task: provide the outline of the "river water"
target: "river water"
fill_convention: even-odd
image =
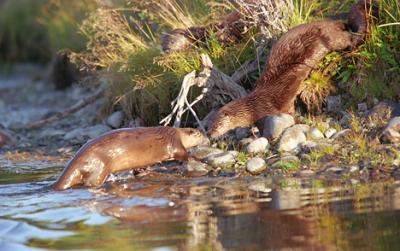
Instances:
[[[139,177],[116,178],[100,189],[73,189],[60,192],[52,191],[50,187],[62,169],[53,162],[39,161],[13,163],[0,160],[0,250],[163,250],[354,250],[400,250],[400,183],[395,180],[365,184],[354,180],[319,180],[248,177],[237,178],[229,177],[177,178],[176,175],[153,173]]]

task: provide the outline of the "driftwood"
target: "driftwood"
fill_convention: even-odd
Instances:
[[[101,97],[102,97],[104,90],[103,88],[99,88],[94,94],[80,101],[73,106],[61,112],[59,112],[47,118],[43,119],[30,123],[25,126],[25,128],[30,129],[41,127],[45,125],[56,121],[64,118],[78,111],[88,105],[92,103]]]
[[[165,125],[169,125],[175,116],[175,120],[173,124],[174,127],[180,127],[183,114],[188,111],[192,113],[203,132],[205,129],[193,108],[193,106],[207,96],[215,105],[223,105],[229,100],[234,100],[247,95],[247,91],[237,83],[251,72],[258,69],[258,60],[247,62],[241,67],[239,69],[233,76],[236,81],[231,77],[218,70],[213,64],[209,56],[204,54],[201,57],[203,68],[203,70],[196,76],[195,70],[185,76],[181,89],[176,99],[170,104],[173,108],[171,113],[159,123]],[[191,87],[196,86],[202,88],[201,94],[190,103],[187,98]]]

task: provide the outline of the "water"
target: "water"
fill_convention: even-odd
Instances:
[[[139,178],[129,178],[113,182],[100,189],[74,189],[61,192],[51,191],[50,186],[62,169],[51,162],[41,161],[12,164],[0,161],[0,250],[160,250],[164,251],[175,250],[400,250],[400,182],[390,181],[363,184],[355,181],[335,181],[288,179],[272,179],[255,177],[239,178],[185,178],[174,175],[153,173]]]

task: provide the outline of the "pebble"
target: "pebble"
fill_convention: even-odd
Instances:
[[[352,133],[351,129],[345,129],[337,133],[333,136],[330,138],[337,140],[337,139],[341,139],[347,136]]]
[[[186,175],[192,177],[199,177],[207,175],[210,172],[211,168],[205,163],[204,163],[190,159],[190,160],[184,163],[184,167],[186,170]]]
[[[258,174],[262,172],[266,169],[267,166],[266,163],[264,159],[259,157],[255,157],[248,160],[246,164],[246,170],[252,174]]]
[[[216,168],[217,167],[228,167],[234,165],[236,162],[235,158],[236,158],[235,154],[232,152],[225,152],[223,153],[210,156],[206,159],[206,162],[210,165]]]
[[[256,182],[252,182],[249,186],[249,189],[257,192],[268,193],[272,192],[272,190],[271,185],[264,181],[254,181]]]
[[[360,112],[366,112],[368,109],[367,103],[363,102],[364,103],[360,103],[357,105],[359,113]]]
[[[326,110],[329,112],[339,112],[342,108],[342,100],[340,95],[336,96],[329,96],[327,97]]]
[[[247,145],[248,145],[254,141],[254,139],[252,138],[244,138],[240,140],[238,144],[239,144],[239,147],[244,148],[242,147],[247,147]]]
[[[248,144],[246,149],[247,153],[254,154],[259,153],[263,153],[267,151],[269,147],[269,143],[267,139],[264,137],[262,137],[255,140],[249,144]]]
[[[237,140],[240,140],[244,138],[247,138],[251,133],[249,128],[238,128],[236,129],[235,130],[235,136]]]
[[[386,143],[399,143],[400,141],[400,117],[395,117],[393,118],[392,118],[383,130],[381,136],[382,141]]]
[[[305,132],[309,131],[309,126],[305,125],[296,125],[294,126],[289,128],[285,130],[279,142],[278,150],[281,151],[292,151],[299,147],[301,144],[307,140],[306,137]]]
[[[120,128],[120,127],[122,124],[124,117],[124,113],[121,111],[117,111],[113,113],[106,119],[106,124],[115,129],[116,128]]]
[[[278,115],[265,117],[263,122],[260,123],[262,128],[260,128],[261,135],[269,139],[276,139],[280,137],[284,130],[294,125],[295,123],[294,119],[291,115],[287,114],[280,114]]]
[[[42,138],[51,137],[55,137],[63,135],[64,135],[67,133],[63,130],[59,129],[49,128],[50,129],[46,129],[41,132],[40,131],[39,137]]]
[[[328,128],[325,132],[325,137],[329,139],[330,138],[337,133],[337,130],[333,128]]]
[[[301,170],[296,173],[296,176],[304,178],[309,177],[311,177],[315,175],[315,172],[309,169],[305,169],[307,170]]]
[[[311,138],[313,140],[319,140],[324,138],[324,134],[317,128],[311,128],[311,129],[308,134],[309,138]]]
[[[224,151],[220,149],[212,147],[206,146],[198,146],[196,147],[189,150],[191,151],[189,151],[192,156],[198,159],[205,159],[213,155],[221,154],[225,152]]]

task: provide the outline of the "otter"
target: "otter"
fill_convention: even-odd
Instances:
[[[76,185],[81,185],[97,187],[102,185],[111,173],[123,171],[143,167],[167,160],[180,160],[184,161],[188,160],[188,153],[186,149],[188,148],[207,143],[208,139],[197,129],[187,128],[155,127],[143,128],[129,128],[114,130],[90,141],[81,147],[73,159],[68,163],[60,177],[52,187],[56,190],[64,190]]]
[[[351,31],[357,33],[353,35],[353,45],[356,46],[361,44],[365,39],[371,27],[371,23],[375,17],[377,20],[379,17],[379,8],[375,1],[369,0],[360,0],[355,4],[353,5],[348,16],[348,26]]]
[[[294,102],[299,90],[300,84],[308,77],[311,72],[329,52],[343,50],[352,46],[352,35],[346,29],[345,25],[341,21],[325,20],[301,25],[294,28],[285,33],[272,48],[267,61],[266,69],[259,80],[256,83],[255,89],[248,95],[240,99],[230,102],[219,110],[209,131],[210,136],[213,138],[221,136],[230,130],[239,127],[245,127],[253,124],[258,120],[267,116],[280,113],[294,114]]]
[[[219,110],[208,133],[213,138],[219,137],[232,129],[240,127],[246,127],[253,124],[260,119],[270,115],[282,113],[294,114],[294,102],[299,90],[300,85],[308,77],[311,72],[330,51],[339,51],[356,46],[360,43],[360,34],[353,34],[348,31],[346,26],[343,22],[335,20],[324,20],[306,24],[300,25],[290,30],[282,36],[272,48],[269,56],[267,60],[266,68],[261,77],[256,83],[255,89],[248,95],[240,99],[230,102]],[[370,0],[360,0],[352,7],[352,12],[349,16],[349,26],[351,26],[357,31],[365,33],[368,28],[366,25],[369,21],[365,20],[371,18],[368,13],[360,11],[361,6],[369,6]]]

